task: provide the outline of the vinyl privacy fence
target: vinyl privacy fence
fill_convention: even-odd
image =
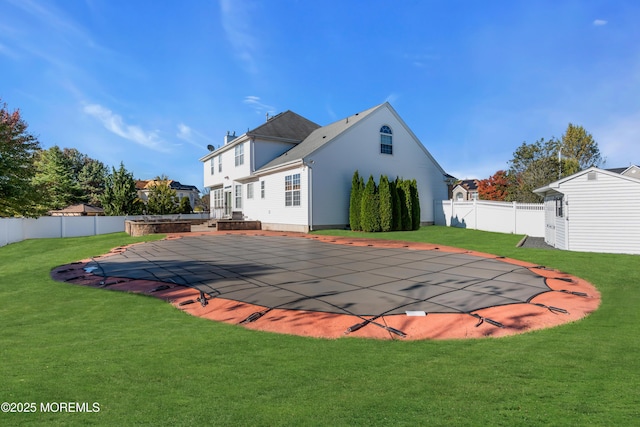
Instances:
[[[80,237],[121,232],[125,232],[125,220],[143,219],[151,217],[135,216],[48,216],[35,219],[31,218],[0,218],[0,247],[27,239],[46,238]],[[153,219],[164,218],[179,219],[208,219],[208,213],[203,214],[190,214],[162,216],[154,216]]]
[[[434,201],[434,210],[435,224],[461,228],[466,228],[486,231],[516,234],[523,234],[534,237],[545,237],[545,227],[544,204],[538,204],[507,202],[483,201],[479,200],[460,202],[450,200]]]

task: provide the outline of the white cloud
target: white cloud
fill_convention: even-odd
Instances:
[[[228,39],[235,51],[235,55],[245,64],[247,71],[256,74],[258,69],[255,60],[256,53],[259,49],[259,44],[258,39],[254,36],[257,26],[252,25],[250,18],[255,14],[255,5],[245,2],[240,2],[236,0],[221,0],[220,3],[222,27]]]
[[[192,131],[190,127],[182,123],[178,124],[178,133],[176,136],[180,139],[189,141],[192,137]]]
[[[600,19],[597,19],[593,21],[593,25],[596,26],[603,26],[607,24],[608,22],[608,21]]]
[[[272,115],[276,114],[276,108],[261,102],[261,98],[256,96],[246,96],[242,102],[250,106],[259,114],[263,114],[268,113]]]
[[[206,142],[211,142],[209,138],[199,132],[194,130],[188,126],[183,123],[178,123],[178,132],[176,135],[176,137],[198,148],[205,149],[204,145],[197,142],[198,140],[202,140]]]
[[[134,125],[129,125],[124,122],[121,116],[102,106],[97,104],[88,104],[83,109],[85,113],[99,120],[107,130],[125,139],[136,143],[150,149],[164,152],[169,151],[166,143],[158,135],[158,131],[144,131],[141,127]]]

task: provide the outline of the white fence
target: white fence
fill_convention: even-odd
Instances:
[[[162,218],[160,216],[48,216],[35,219],[29,218],[0,218],[0,247],[27,239],[42,238],[54,238],[87,236],[112,233],[125,231],[125,219]],[[193,214],[169,215],[164,218],[183,219],[209,219],[209,213]]]
[[[434,201],[434,208],[435,224],[455,227],[514,234],[523,234],[534,237],[545,237],[545,213],[543,204],[536,204],[509,202],[481,201],[481,200],[462,202],[457,202],[450,200]]]

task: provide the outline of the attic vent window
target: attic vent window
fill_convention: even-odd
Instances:
[[[385,125],[380,128],[380,154],[393,154],[392,137],[392,131],[390,127]]]
[[[590,181],[598,180],[597,179],[597,173],[593,171],[594,172],[588,172],[587,176],[587,180]]]

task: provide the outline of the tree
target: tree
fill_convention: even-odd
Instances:
[[[546,185],[558,179],[559,173],[559,165],[557,159],[557,155],[559,148],[561,142],[554,138],[547,141],[543,138],[532,144],[523,143],[514,153],[513,159],[509,162],[510,168],[508,173],[509,181],[509,186],[507,200],[531,203],[537,203],[541,201],[541,197],[534,193],[533,190]]]
[[[380,229],[384,232],[391,231],[393,226],[393,200],[390,185],[387,176],[381,175],[379,183],[379,196],[380,218]]]
[[[350,197],[350,206],[349,215],[350,227],[352,231],[358,231],[362,230],[361,223],[361,205],[362,195],[364,187],[363,178],[359,176],[357,169],[352,178],[352,183]]]
[[[379,196],[373,176],[371,174],[362,194],[361,209],[361,226],[363,231],[368,232],[373,232],[380,231],[380,209]]]
[[[416,179],[412,179],[414,180],[409,181],[409,189],[410,193],[411,205],[412,230],[418,230],[420,227],[420,218],[421,214],[420,209],[420,204],[417,183]]]
[[[410,194],[407,190],[405,183],[405,181],[397,177],[395,182],[395,186],[397,191],[399,210],[398,230],[406,231],[411,229],[412,224],[410,206]]]
[[[563,164],[562,176],[568,176],[581,170],[594,166],[600,166],[602,160],[598,145],[590,134],[581,126],[577,126],[569,123],[567,129],[561,139],[561,153],[563,158],[568,160],[568,165]]]
[[[507,172],[503,170],[499,170],[492,176],[486,179],[478,180],[478,191],[479,199],[483,200],[500,201],[505,201],[508,194],[509,180],[508,182]]]
[[[84,200],[88,203],[94,206],[101,206],[101,197],[105,190],[108,168],[100,161],[89,158],[80,171],[78,177],[78,182],[81,188]]]
[[[108,168],[100,161],[93,159],[74,148],[64,148],[62,151],[63,155],[67,160],[74,179],[80,187],[82,202],[88,203],[95,206],[100,206],[100,196],[103,194],[108,173]]]
[[[399,196],[397,186],[396,187],[397,180],[389,182],[391,195],[392,199],[392,230],[395,231],[401,230],[402,210]]]
[[[182,214],[190,214],[192,211],[190,202],[189,198],[185,196],[180,199],[180,203],[178,208],[178,212]]]
[[[133,174],[126,170],[122,161],[118,170],[112,167],[112,173],[107,176],[104,194],[101,197],[101,203],[106,215],[116,216],[127,215],[135,215],[141,213],[144,205],[137,196]]]
[[[61,209],[69,205],[79,203],[83,201],[82,190],[78,181],[74,174],[72,161],[64,155],[63,151],[56,145],[47,150],[43,150],[38,153],[35,160],[36,173],[33,179],[33,184],[37,186],[44,191],[45,195],[44,202],[44,207],[48,210],[57,209]]]
[[[36,137],[27,131],[28,125],[21,117],[19,110],[9,111],[5,102],[0,107],[0,217],[19,216],[38,217],[44,210],[40,202],[43,192],[31,182],[35,172],[34,160],[36,154],[40,149],[40,144]]]
[[[178,199],[176,191],[170,188],[170,184],[167,176],[155,177],[154,183],[149,186],[149,194],[147,204],[147,213],[150,214],[161,215],[178,213]]]

